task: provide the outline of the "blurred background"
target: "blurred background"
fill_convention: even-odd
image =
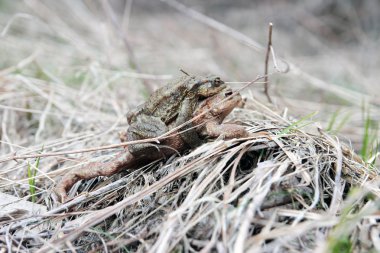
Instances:
[[[380,99],[377,93],[380,89],[380,53],[378,48],[380,28],[380,2],[371,0],[259,1],[196,0],[176,1],[121,0],[101,1],[41,1],[27,0],[23,1],[0,1],[0,24],[1,30],[0,57],[0,113],[2,125],[2,147],[5,154],[15,148],[3,143],[14,143],[21,146],[38,145],[42,142],[93,129],[110,129],[115,124],[125,124],[124,116],[127,111],[144,101],[149,93],[180,74],[179,68],[193,74],[218,74],[236,89],[264,73],[269,22],[273,23],[272,43],[275,55],[270,57],[270,94],[274,102],[273,109],[299,119],[317,111],[313,118],[323,129],[337,135],[368,159],[373,156],[377,148]],[[241,91],[247,97],[267,103],[262,84],[255,84]]]

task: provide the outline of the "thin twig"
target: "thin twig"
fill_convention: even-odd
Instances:
[[[272,103],[272,101],[269,95],[269,87],[268,70],[269,56],[271,51],[272,43],[272,32],[273,24],[271,23],[269,23],[269,28],[268,41],[266,54],[265,61],[265,72],[264,77],[265,75],[264,82],[265,82],[264,87],[264,91],[267,98],[270,103]]]

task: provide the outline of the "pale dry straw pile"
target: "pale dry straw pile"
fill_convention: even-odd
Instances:
[[[68,2],[26,1],[5,6],[7,15],[0,15],[2,58],[0,76],[0,193],[14,197],[13,203],[2,204],[1,210],[15,204],[16,209],[0,216],[0,250],[12,252],[41,252],[70,250],[79,252],[96,251],[166,252],[170,251],[273,252],[323,252],[334,249],[351,249],[356,252],[380,251],[378,219],[379,195],[376,165],[361,159],[345,139],[340,139],[324,130],[324,113],[334,111],[338,105],[310,102],[304,97],[284,99],[281,95],[273,96],[278,105],[268,105],[253,85],[242,91],[247,99],[246,107],[235,110],[227,120],[245,125],[252,136],[244,139],[212,141],[194,150],[107,178],[97,178],[76,184],[70,192],[76,199],[60,205],[51,193],[55,184],[68,170],[77,169],[89,162],[111,160],[121,148],[98,148],[118,144],[117,132],[127,127],[125,113],[145,99],[149,89],[165,84],[171,77],[166,71],[182,64],[194,71],[221,73],[227,81],[241,80],[252,75],[252,69],[263,64],[264,47],[243,34],[193,10],[187,9],[173,1],[168,1],[173,16],[181,12],[177,25],[166,23],[172,32],[163,39],[157,26],[169,19],[167,15],[132,17],[130,4],[123,5],[122,16],[109,10],[110,6],[84,1]],[[290,83],[299,88],[306,82],[316,89],[327,90],[339,99],[353,103],[341,105],[344,110],[353,109],[353,118],[360,117],[361,98],[367,99],[374,107],[377,103],[375,97],[328,83],[288,62],[289,74],[269,73],[279,82]],[[322,107],[322,125],[311,116],[295,118],[285,106],[299,103],[297,112],[304,112],[305,107]],[[360,141],[361,125],[354,121],[347,130],[356,145]],[[238,44],[260,52],[260,60],[254,60]],[[192,20],[197,20],[186,31],[180,28],[185,14]],[[232,57],[223,45],[236,49],[241,56],[237,64]],[[22,204],[31,203],[34,198],[40,214]],[[198,39],[205,29],[212,35]],[[36,176],[28,176],[28,171],[35,171]],[[32,197],[31,190],[35,186],[36,195]],[[278,63],[282,68],[284,64],[278,57]],[[143,22],[136,28],[132,23]],[[130,29],[130,33],[123,33],[124,29]],[[375,110],[374,119],[380,115]]]

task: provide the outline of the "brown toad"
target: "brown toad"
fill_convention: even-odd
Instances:
[[[67,191],[78,181],[84,179],[90,179],[99,176],[110,176],[124,169],[131,169],[141,165],[146,164],[153,160],[160,159],[165,155],[169,155],[186,150],[189,146],[182,138],[179,132],[177,131],[160,141],[160,145],[154,144],[149,144],[155,147],[155,152],[150,153],[150,155],[140,156],[136,156],[126,150],[119,153],[114,160],[107,162],[93,162],[88,164],[79,170],[75,169],[66,174],[56,187],[55,191],[62,202],[67,200]],[[226,116],[236,107],[242,105],[242,99],[239,93],[235,94],[228,88],[206,99],[198,104],[193,114],[191,115],[193,123],[196,127],[194,128],[199,137],[204,140],[210,138],[218,138],[229,139],[249,136],[247,132],[243,126],[231,123],[222,123]],[[174,122],[171,126],[169,123],[169,129],[173,129]]]
[[[169,130],[169,125],[175,127],[183,124],[189,120],[192,116],[196,105],[199,99],[209,97],[215,95],[225,88],[224,82],[219,77],[213,76],[201,77],[185,75],[178,79],[159,89],[152,94],[146,102],[127,114],[127,118],[130,125],[127,131],[126,140],[130,141],[153,138],[163,135]],[[202,139],[197,134],[191,123],[184,125],[180,134],[183,140],[191,147],[195,147],[202,143]],[[141,155],[148,154],[155,151],[155,147],[148,143],[141,144],[133,144],[129,146],[129,151],[135,155]]]

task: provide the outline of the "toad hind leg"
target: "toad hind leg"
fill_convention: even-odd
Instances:
[[[112,161],[106,162],[92,162],[79,169],[74,169],[64,176],[54,189],[54,191],[57,195],[62,203],[68,200],[67,193],[76,182],[83,180],[94,178],[98,176],[109,176],[114,174],[128,167],[135,165],[137,161],[129,152],[121,151]]]

